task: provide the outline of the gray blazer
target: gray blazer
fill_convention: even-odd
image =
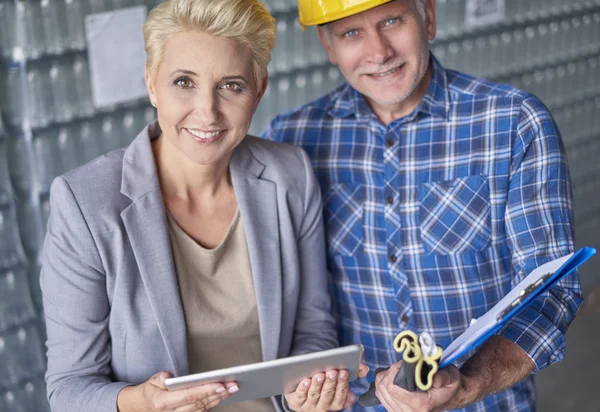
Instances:
[[[186,329],[166,224],[166,213],[158,182],[150,141],[161,133],[156,122],[146,127],[127,148],[112,152],[55,179],[50,190],[51,211],[42,256],[41,283],[47,331],[48,369],[46,374],[48,397],[53,411],[115,411],[118,392],[126,385],[142,383],[159,371],[166,370],[177,376],[188,374]],[[246,234],[257,300],[263,359],[268,360],[337,346],[337,339],[327,290],[325,252],[320,191],[307,156],[301,149],[248,136],[235,150],[230,163],[231,176]]]

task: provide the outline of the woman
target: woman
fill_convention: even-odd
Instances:
[[[304,151],[246,136],[253,114],[267,85],[267,66],[274,41],[274,21],[257,0],[168,0],[152,10],[144,28],[147,57],[146,78],[151,103],[157,108],[158,120],[142,131],[127,149],[112,152],[55,180],[51,190],[51,211],[44,249],[41,279],[48,336],[48,396],[54,411],[206,411],[238,390],[235,382],[203,385],[192,389],[166,392],[163,380],[169,377],[331,348],[337,345],[327,292],[323,234],[319,189]],[[347,372],[327,371],[304,381],[286,399],[293,410],[319,410],[340,409],[348,399]],[[228,411],[272,411],[282,409],[278,400],[262,400],[223,406]]]

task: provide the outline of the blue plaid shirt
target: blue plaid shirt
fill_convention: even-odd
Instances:
[[[303,147],[310,156],[322,189],[330,271],[341,344],[363,343],[366,363],[370,368],[369,382],[376,367],[386,367],[399,360],[391,345],[400,330],[427,331],[445,348],[469,326],[470,320],[481,316],[538,265],[573,252],[573,223],[570,180],[564,149],[557,127],[546,107],[536,97],[507,85],[496,84],[443,68],[432,55],[432,78],[427,93],[412,113],[383,126],[361,95],[347,83],[311,103],[276,117],[262,137]],[[568,276],[500,332],[523,348],[535,362],[537,371],[564,357],[566,330],[582,302],[578,275]],[[510,388],[463,409],[467,411],[531,411],[536,407],[533,376]],[[354,383],[353,392],[360,394],[369,388],[366,378]]]

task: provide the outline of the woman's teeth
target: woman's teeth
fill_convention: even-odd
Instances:
[[[198,130],[190,129],[185,129],[187,130],[194,136],[199,138],[202,139],[206,139],[214,137],[221,133],[221,130],[212,132],[203,132]]]

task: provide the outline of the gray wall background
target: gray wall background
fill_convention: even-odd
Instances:
[[[137,99],[109,107],[97,108],[92,104],[87,46],[83,22],[84,15],[134,6],[153,7],[157,0],[0,0],[0,408],[2,412],[47,411],[43,378],[45,368],[44,329],[38,280],[40,248],[48,210],[48,187],[54,177],[107,151],[126,145],[155,114],[147,99]],[[433,53],[448,67],[490,79],[509,83],[538,95],[551,110],[561,129],[572,173],[576,219],[577,246],[600,246],[600,0],[479,0],[438,0],[438,37],[432,44]],[[258,133],[273,115],[317,97],[343,81],[337,69],[329,65],[313,27],[304,32],[298,24],[294,0],[267,0],[266,4],[277,19],[278,38],[270,69],[269,87],[252,125],[251,132]],[[537,375],[540,411],[600,411],[600,391],[596,389],[600,359],[594,354],[600,338],[600,258],[595,257],[580,271],[586,301],[567,335],[567,358]],[[464,15],[471,3],[477,5],[481,24],[499,3],[505,5],[503,18],[473,27]]]

